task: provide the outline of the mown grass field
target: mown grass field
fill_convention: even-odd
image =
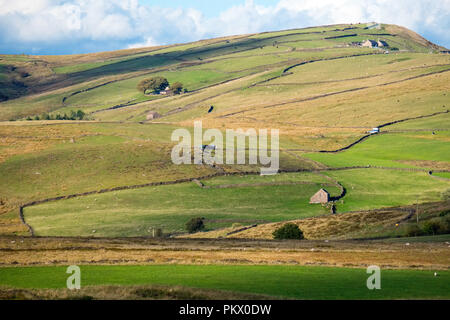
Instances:
[[[339,210],[346,211],[364,210],[377,208],[403,205],[408,204],[438,201],[442,199],[442,193],[450,188],[450,182],[433,179],[425,172],[416,172],[375,169],[354,169],[356,170],[336,171],[330,171],[325,174],[336,179],[346,187],[347,191],[347,195],[337,203]]]
[[[450,169],[450,148],[448,148],[450,141],[450,135],[448,131],[438,131],[433,134],[432,131],[420,132],[398,133],[376,135],[346,151],[337,154],[323,153],[309,153],[304,156],[332,167],[361,166],[398,167],[420,167],[430,169]]]
[[[328,214],[330,210],[317,205],[309,205],[309,199],[320,187],[324,187],[335,197],[341,192],[326,179],[308,174],[280,174],[274,178],[270,177],[220,177],[205,181],[205,185],[213,188],[203,189],[193,183],[168,186],[149,187],[143,189],[122,191],[49,203],[27,208],[25,212],[26,219],[34,228],[37,235],[72,236],[143,236],[151,234],[152,228],[162,228],[166,233],[183,232],[184,224],[191,218],[204,216],[208,230],[227,227],[235,223],[246,225],[305,218],[318,215]],[[377,169],[356,169],[358,170],[332,171],[325,173],[341,183],[347,190],[346,196],[337,202],[338,212],[373,209],[411,204],[417,201],[421,203],[441,200],[443,191],[450,189],[450,182],[434,179],[425,172],[415,172]],[[294,182],[306,184],[281,185]]]
[[[329,180],[308,174],[298,174],[292,175],[284,174],[277,176],[275,181],[268,177],[248,179],[244,177],[226,178],[226,184],[250,183],[245,186],[234,186],[223,188],[202,189],[193,182],[167,186],[161,186],[115,192],[44,204],[25,209],[26,218],[34,228],[36,235],[93,236],[113,237],[126,236],[150,236],[153,228],[162,228],[165,233],[184,232],[184,225],[190,219],[196,217],[204,217],[207,229],[225,227],[237,223],[245,225],[250,224],[294,219],[327,213],[328,211],[320,206],[309,206],[309,198],[322,187],[322,183],[329,184]],[[340,193],[337,186],[326,186],[330,193],[335,196]],[[225,180],[220,177],[217,183],[213,178],[207,185],[222,184]],[[301,184],[276,185],[279,182],[297,182]],[[260,185],[255,183],[275,183],[275,185]]]
[[[368,290],[366,286],[368,275],[365,269],[318,267],[274,266],[223,266],[155,265],[153,266],[81,266],[81,286],[115,285],[147,285],[151,284],[166,285],[175,285],[198,288],[223,290],[247,293],[263,294],[280,298],[305,299],[448,299],[450,290],[450,272],[441,270],[438,277],[433,277],[433,270],[381,270],[381,290]],[[65,288],[67,276],[65,267],[32,267],[22,268],[18,267],[8,268],[1,267],[0,272],[0,284],[12,287],[27,288]]]

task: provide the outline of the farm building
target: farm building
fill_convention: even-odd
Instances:
[[[330,196],[328,192],[324,189],[320,189],[319,191],[310,198],[310,204],[324,204],[329,202]]]
[[[378,40],[377,45],[378,43],[378,47],[387,47],[389,46],[387,42],[383,40]]]
[[[146,116],[146,119],[149,120],[151,120],[156,119],[161,117],[160,114],[154,111],[149,112]]]
[[[160,90],[155,91],[147,89],[148,90],[145,90],[144,94],[149,95],[169,95],[173,93],[173,92],[168,85],[164,90],[158,91]]]
[[[381,29],[381,24],[379,23],[374,22],[367,24],[367,25],[364,29],[368,30],[375,29],[379,29],[377,30]]]
[[[207,151],[205,152],[210,152],[216,150],[216,146],[214,145],[202,145],[202,150],[203,152]]]
[[[164,90],[160,92],[160,94],[167,95],[171,94],[172,92],[171,88],[168,86],[164,89]]]
[[[375,48],[378,47],[378,42],[374,40],[368,40],[364,41],[361,45],[363,47]]]

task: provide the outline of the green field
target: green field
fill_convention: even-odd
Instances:
[[[162,186],[108,193],[49,203],[27,208],[25,212],[26,219],[33,227],[37,235],[70,236],[144,236],[151,233],[151,228],[162,228],[166,233],[183,232],[184,224],[192,217],[205,217],[208,230],[230,226],[234,223],[249,224],[299,219],[328,213],[327,209],[309,204],[309,199],[320,187],[324,187],[335,197],[339,192],[337,187],[328,185],[330,181],[310,174],[281,174],[274,177],[220,177],[205,181],[206,186],[213,186],[227,185],[227,188],[200,189],[194,182],[170,186]],[[339,212],[371,209],[411,204],[417,201],[424,202],[439,201],[443,191],[450,188],[450,182],[433,179],[424,172],[415,172],[373,169],[360,169],[325,173],[338,181],[347,189],[347,195],[336,203]],[[285,182],[296,182],[309,184],[277,185]],[[276,185],[261,185],[271,183]]]
[[[438,173],[434,173],[434,175],[449,179],[450,179],[450,172],[436,172]]]
[[[388,134],[375,135],[363,142],[343,152],[335,154],[329,153],[314,153],[306,154],[305,156],[316,161],[323,163],[331,167],[362,166],[399,167],[423,167],[419,161],[446,162],[449,166],[450,152],[449,144],[450,138],[450,133],[447,131],[440,131],[434,134],[430,131],[427,132],[419,132]]]
[[[381,290],[368,290],[366,286],[368,275],[365,269],[357,269],[322,267],[272,266],[224,266],[156,265],[154,266],[81,266],[81,286],[116,285],[147,285],[151,284],[168,285],[175,285],[198,288],[225,290],[246,293],[263,294],[279,298],[304,299],[450,299],[450,272],[441,270],[438,277],[434,277],[432,270],[381,270]],[[7,268],[1,267],[0,272],[0,285],[23,288],[65,288],[67,276],[65,267],[45,267]]]
[[[374,169],[353,169],[355,170],[337,171],[332,171],[325,173],[336,179],[346,188],[347,192],[346,196],[338,202],[337,206],[341,212],[360,210],[365,210],[383,207],[397,206],[416,203],[430,202],[442,200],[442,192],[450,188],[450,181],[443,181],[431,178],[426,172],[416,172]]]
[[[202,189],[194,183],[185,183],[176,185],[152,187],[108,193],[38,205],[25,209],[26,220],[33,226],[37,235],[92,236],[145,236],[151,234],[151,228],[162,228],[165,233],[184,232],[184,225],[192,217],[206,217],[206,226],[209,230],[217,228],[230,226],[234,223],[249,224],[297,219],[327,213],[328,211],[320,206],[309,205],[309,198],[322,186],[321,182],[330,184],[328,180],[308,174],[278,175],[275,182],[271,177],[261,177],[250,179],[243,177],[226,178],[226,184],[250,183],[248,186],[236,186],[220,189]],[[255,183],[277,183],[296,182],[307,184],[279,185],[258,185]],[[340,193],[336,186],[326,186],[330,193],[335,196]],[[214,185],[216,179],[208,180],[206,185]],[[218,178],[218,184],[225,182],[223,178]]]

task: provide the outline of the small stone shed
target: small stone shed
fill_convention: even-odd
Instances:
[[[325,204],[329,202],[330,198],[330,194],[324,189],[320,189],[319,191],[310,198],[310,204]]]
[[[156,119],[161,117],[160,114],[154,111],[150,111],[152,112],[147,113],[146,119],[149,120],[151,120]]]

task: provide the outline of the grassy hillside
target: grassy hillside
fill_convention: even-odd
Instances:
[[[172,79],[184,81],[187,88],[191,91],[211,85],[217,85],[224,81],[267,70],[282,70],[296,64],[314,60],[328,59],[365,54],[383,53],[383,50],[354,47],[350,43],[370,38],[382,38],[399,51],[391,51],[397,60],[403,63],[407,60],[411,60],[411,53],[427,53],[431,51],[438,52],[437,47],[409,34],[405,29],[385,25],[381,30],[364,30],[365,25],[338,25],[330,27],[302,29],[216,39],[183,45],[138,49],[88,55],[62,56],[57,57],[49,56],[2,56],[2,64],[24,69],[31,77],[25,82],[28,92],[45,92],[44,96],[8,102],[4,105],[6,109],[0,115],[5,120],[38,114],[44,111],[52,111],[69,106],[79,106],[85,104],[83,99],[95,98],[100,100],[88,103],[101,107],[110,107],[131,102],[141,102],[145,97],[139,96],[134,87],[141,77],[164,72]],[[105,83],[99,88],[79,93],[80,97],[62,103],[63,97],[78,91],[94,87]],[[440,59],[440,55],[432,54],[429,60],[430,64],[448,64],[448,59]],[[26,110],[15,110],[27,100]],[[54,100],[48,100],[57,93],[67,92]],[[409,61],[409,65],[424,66],[424,64]],[[41,98],[47,101],[45,107],[40,104]],[[73,90],[71,85],[77,85]]]
[[[25,218],[39,235],[78,235],[115,236],[147,235],[149,227],[162,227],[168,233],[181,231],[186,221],[193,216],[204,216],[210,229],[231,227],[233,223],[247,224],[298,219],[329,213],[329,209],[308,205],[308,198],[323,185],[336,197],[341,193],[339,182],[346,190],[346,195],[336,203],[340,212],[410,204],[418,199],[422,202],[441,200],[449,186],[447,179],[450,164],[448,127],[450,55],[439,53],[442,49],[409,30],[386,24],[379,30],[367,30],[364,24],[297,29],[221,38],[176,45],[74,56],[48,56],[0,55],[1,101],[0,108],[0,234],[22,234],[28,231],[19,219],[19,208],[25,204],[56,197],[70,197],[88,192],[102,193],[25,208]],[[281,169],[290,172],[276,177],[224,176],[225,173],[257,172],[257,166],[174,166],[170,159],[172,130],[181,127],[191,128],[194,120],[202,120],[204,128],[276,128],[280,130]],[[138,82],[153,76],[164,76],[171,82],[181,81],[188,92],[180,95],[146,95],[136,89]],[[83,110],[87,117],[82,121],[42,121],[42,114],[61,115]],[[203,180],[206,189],[189,182],[170,186],[144,186],[148,184],[213,176],[214,180]],[[350,145],[367,135],[367,130],[385,124],[382,134],[370,137],[342,152],[327,153]],[[367,166],[422,169],[418,171],[367,169],[326,171],[331,168]],[[390,45],[386,48],[362,48],[354,43],[367,39],[384,40]],[[157,111],[162,117],[151,121],[145,119],[149,111]],[[323,174],[299,173],[294,171],[312,171],[321,169]],[[115,188],[141,187],[137,189],[108,192]],[[430,176],[424,170],[440,171]]]

